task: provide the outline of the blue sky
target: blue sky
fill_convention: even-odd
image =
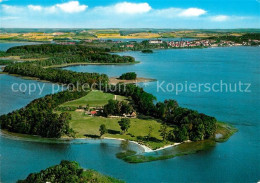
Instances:
[[[120,0],[0,0],[0,26],[6,28],[193,28],[199,29],[214,28],[260,28],[260,0],[146,0],[142,1],[132,0],[128,0],[124,1]]]

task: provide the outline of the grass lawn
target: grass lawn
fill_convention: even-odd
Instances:
[[[107,93],[103,93],[102,91],[94,90],[93,90],[85,96],[79,99],[67,102],[59,106],[73,106],[77,107],[81,105],[82,106],[86,106],[86,104],[89,104],[90,108],[91,107],[103,106],[108,103],[108,100],[113,99],[115,98],[113,94]],[[122,96],[118,96],[117,94],[116,99],[120,101],[125,100],[127,100],[127,98]]]
[[[130,119],[131,123],[131,127],[129,129],[125,134],[120,134],[121,130],[118,122],[121,118],[116,118],[94,117],[90,117],[82,112],[74,111],[70,112],[72,116],[72,120],[70,121],[70,125],[76,133],[76,137],[99,137],[99,128],[101,124],[105,124],[109,132],[102,136],[104,137],[121,138],[140,142],[148,146],[153,149],[156,149],[165,145],[167,145],[167,142],[163,142],[159,131],[160,127],[160,123],[153,119],[142,119],[134,118]],[[153,140],[148,142],[137,137],[139,136],[143,138],[148,135],[150,124],[154,128],[151,134]]]
[[[124,134],[120,134],[121,130],[118,121],[121,119],[119,118],[91,117],[83,113],[85,112],[75,111],[70,111],[72,118],[70,122],[70,126],[76,133],[76,137],[80,138],[89,137],[99,137],[100,131],[99,133],[99,128],[101,124],[105,124],[109,132],[102,136],[104,137],[119,138],[137,141],[146,145],[152,148],[152,149],[156,149],[168,144],[167,142],[163,142],[159,131],[161,124],[157,121],[155,119],[149,118],[142,119],[138,118],[134,118],[130,119],[131,123],[131,128]],[[73,106],[77,107],[81,105],[82,106],[86,106],[87,103],[91,107],[103,106],[109,102],[107,101],[116,97],[112,94],[108,93],[104,93],[95,89],[85,96],[79,99],[67,102],[59,106]],[[153,126],[153,130],[150,137],[152,137],[150,141],[145,140],[149,132],[149,126]],[[117,95],[116,98],[118,101],[127,100],[127,98],[119,95]]]

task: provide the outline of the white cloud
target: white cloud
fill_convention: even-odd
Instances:
[[[118,3],[115,5],[114,6],[115,11],[118,13],[134,14],[139,13],[144,13],[148,12],[152,9],[150,5],[147,3],[137,3],[121,2],[123,3]]]
[[[198,17],[202,15],[206,14],[207,11],[203,10],[204,9],[192,8],[184,9],[180,8],[176,8],[172,7],[173,8],[161,9],[154,10],[153,14],[162,18],[185,18]]]
[[[43,8],[41,6],[35,5],[28,5],[27,7],[32,10],[35,11],[41,11]]]
[[[206,14],[207,11],[203,10],[204,9],[194,8],[190,8],[183,10],[179,15],[179,16],[190,17],[196,17],[200,16],[204,14]]]
[[[17,14],[23,11],[25,9],[23,7],[17,6],[12,6],[3,4],[1,7],[2,7],[3,12],[5,12],[9,14]]]
[[[94,13],[98,13],[99,14],[103,13],[108,14],[127,14],[132,15],[137,14],[141,14],[149,12],[152,8],[151,7],[148,3],[137,3],[121,2],[123,3],[118,3],[114,5],[110,6],[103,6],[95,7],[93,10]]]
[[[85,5],[80,5],[78,1],[71,1],[69,2],[60,4],[56,4],[56,7],[60,8],[63,11],[67,13],[75,13],[85,11],[85,9],[89,6]]]
[[[245,16],[239,16],[229,15],[231,16],[223,15],[215,15],[217,16],[212,16],[208,17],[209,19],[210,20],[216,22],[221,22],[233,20],[231,21],[238,21],[240,20],[251,19],[255,17]]]
[[[85,11],[88,6],[86,5],[79,5],[81,4],[77,1],[71,1],[69,2],[60,4],[56,4],[52,6],[45,6],[35,5],[21,6],[16,6],[2,5],[2,7],[3,11],[10,14],[11,13],[18,13],[23,11],[24,12],[28,11],[28,9],[32,11],[40,11],[44,13],[55,13],[59,12],[72,13],[76,13],[80,12]]]
[[[220,22],[227,21],[229,18],[229,16],[223,15],[216,15],[218,16],[214,16],[210,17],[210,20],[213,21]]]

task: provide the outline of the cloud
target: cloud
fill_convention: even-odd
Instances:
[[[232,20],[233,21],[238,21],[240,20],[251,19],[255,17],[245,16],[239,16],[229,15],[231,16],[223,15],[215,15],[217,16],[212,16],[208,17],[209,19],[210,20],[216,22],[223,22]]]
[[[225,15],[216,15],[218,16],[214,16],[210,17],[211,22],[212,21],[219,22],[227,21],[230,17]]]
[[[12,6],[3,4],[1,7],[2,7],[3,12],[5,12],[9,14],[17,14],[23,11],[23,7],[17,6]]]
[[[35,11],[41,11],[43,8],[41,6],[35,5],[28,5],[27,7],[32,10]]]
[[[173,8],[161,9],[154,10],[153,14],[156,16],[159,16],[163,18],[185,18],[198,17],[202,15],[206,14],[207,11],[202,9],[196,8],[191,8],[185,9],[181,8],[177,8],[171,7]]]
[[[204,9],[194,8],[190,8],[183,10],[179,15],[179,16],[190,17],[196,17],[200,16],[204,14],[206,14],[207,11],[203,10]]]
[[[121,2],[123,3],[118,3],[114,5],[110,6],[103,6],[95,7],[92,12],[99,13],[116,14],[127,14],[132,15],[137,14],[141,14],[149,12],[151,10],[152,10],[151,6],[147,3],[137,3]]]
[[[67,13],[75,13],[85,11],[85,9],[89,6],[85,5],[80,5],[78,1],[71,1],[69,2],[60,4],[56,4],[56,7],[60,8],[63,11]]]
[[[28,5],[27,7],[21,6],[14,6],[2,5],[4,11],[8,13],[12,12],[16,12],[19,8],[19,11],[27,11],[28,9],[32,11],[36,11],[38,12],[40,11],[44,13],[55,13],[59,12],[70,13],[77,13],[85,11],[88,7],[87,5],[79,5],[81,4],[77,1],[70,1],[66,3],[56,4],[52,6],[48,6],[32,5]]]
[[[118,13],[134,14],[139,13],[144,13],[148,12],[152,9],[150,5],[147,3],[136,3],[122,2],[124,3],[119,3],[114,6],[115,11]]]

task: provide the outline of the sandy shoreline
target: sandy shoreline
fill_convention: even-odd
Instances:
[[[109,83],[114,85],[118,83],[132,84],[139,83],[143,83],[156,81],[156,79],[147,78],[139,77],[134,80],[123,80],[119,79],[116,77],[110,77],[109,79]]]
[[[129,139],[129,142],[131,142],[140,146],[144,149],[144,152],[154,152],[166,149],[172,147],[176,146],[180,144],[182,143],[175,143],[171,145],[167,145],[160,148],[154,150],[150,148],[149,147],[139,143],[135,141],[130,141]],[[104,139],[108,139],[115,140],[126,141],[126,139],[117,138],[107,137],[102,138]]]
[[[100,140],[104,139],[111,140],[126,141],[126,139],[118,138],[107,137],[101,138],[63,138],[55,139],[47,138],[43,138],[39,136],[28,135],[15,133],[9,132],[5,130],[0,130],[0,134],[5,137],[14,139],[15,140],[33,141],[40,142],[44,142],[63,143],[67,143],[71,141],[72,140]],[[154,150],[147,146],[143,144],[139,143],[135,141],[129,140],[129,142],[133,143],[139,146],[143,149],[145,153],[148,152],[154,152],[162,150],[179,145],[180,143],[176,143],[169,145],[164,146],[160,148]]]

